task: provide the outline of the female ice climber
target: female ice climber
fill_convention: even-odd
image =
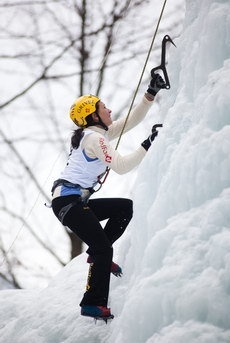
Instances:
[[[110,278],[110,272],[119,277],[122,273],[121,267],[112,261],[113,253],[113,244],[124,232],[132,217],[132,200],[121,198],[113,198],[89,199],[95,186],[108,167],[119,174],[127,173],[135,167],[140,164],[156,135],[157,131],[152,132],[148,138],[140,144],[139,148],[126,156],[121,156],[118,151],[113,148],[110,141],[119,136],[126,120],[122,118],[113,122],[110,111],[99,97],[92,95],[83,95],[75,101],[70,110],[70,117],[78,128],[74,132],[71,139],[71,149],[68,161],[58,180],[55,181],[52,190],[52,208],[57,218],[80,238],[88,247],[88,257],[87,262],[90,264],[86,290],[80,303],[82,315],[106,320],[114,317],[108,307],[108,301]],[[125,128],[125,132],[131,129],[143,120],[151,106],[156,95],[160,89],[165,88],[165,83],[159,74],[153,74],[147,91],[138,105],[132,110]],[[102,228],[100,221],[107,220],[106,226]]]

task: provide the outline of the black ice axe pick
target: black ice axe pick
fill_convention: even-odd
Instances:
[[[163,124],[155,124],[154,126],[153,124],[152,130],[152,134],[156,132],[157,130],[158,132],[157,128],[163,127]]]
[[[172,40],[169,35],[165,35],[162,41],[162,46],[161,59],[161,63],[160,65],[156,67],[151,70],[151,75],[153,78],[153,74],[158,70],[162,70],[165,79],[166,89],[170,89],[170,84],[166,68],[165,64],[166,64],[165,58],[166,54],[166,43],[169,42],[173,44],[176,47],[175,43]]]

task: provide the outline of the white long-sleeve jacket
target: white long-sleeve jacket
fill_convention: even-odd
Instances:
[[[119,174],[123,174],[128,172],[138,165],[142,161],[147,151],[141,146],[136,150],[128,155],[122,156],[113,147],[110,143],[110,141],[118,137],[123,129],[125,118],[121,118],[111,124],[107,131],[96,126],[91,126],[84,130],[84,136],[81,141],[80,145],[78,149],[73,149],[71,153],[67,164],[60,176],[61,179],[64,179],[74,184],[77,184],[84,188],[94,187],[97,182],[98,176],[103,173],[106,169],[108,167]],[[143,97],[141,101],[131,112],[124,132],[128,131],[134,127],[143,120],[151,106],[152,102]]]

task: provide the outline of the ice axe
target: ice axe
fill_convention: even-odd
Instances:
[[[154,135],[157,136],[158,132],[157,128],[162,127],[163,127],[163,124],[155,124],[154,126],[153,124],[152,131],[152,135],[156,134]]]
[[[157,124],[153,125],[152,129],[152,133],[156,132],[158,127],[163,127],[163,124]]]
[[[169,89],[170,89],[170,84],[166,68],[165,64],[166,64],[165,58],[166,54],[166,43],[169,42],[173,44],[176,47],[175,43],[172,40],[169,35],[165,35],[162,41],[162,46],[161,59],[161,63],[160,65],[156,67],[151,70],[151,75],[153,78],[153,74],[158,70],[162,70],[162,73],[163,71],[166,87],[164,88]]]
[[[154,126],[153,124],[152,130],[152,134],[151,132],[150,138],[151,142],[153,141],[158,134],[158,132],[157,128],[163,127],[163,124],[155,124]]]

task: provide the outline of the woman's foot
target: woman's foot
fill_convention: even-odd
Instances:
[[[110,310],[111,309],[104,306],[88,305],[83,305],[81,308],[81,315],[91,317],[97,319],[101,319],[105,320],[109,319],[113,319],[115,317],[111,314]]]

